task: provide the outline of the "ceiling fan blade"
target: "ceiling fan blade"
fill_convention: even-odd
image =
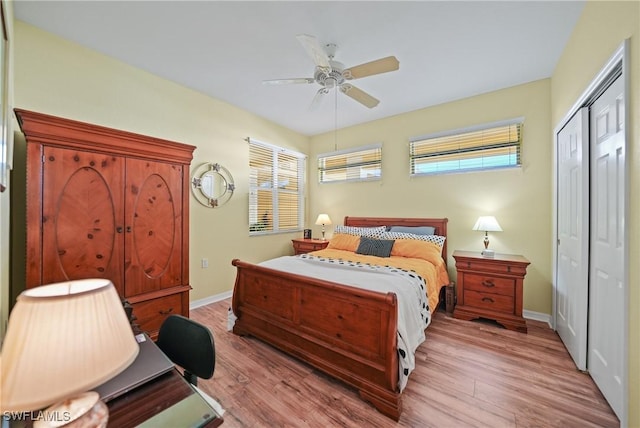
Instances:
[[[304,34],[300,34],[296,36],[299,41],[305,49],[313,61],[315,65],[324,69],[328,72],[331,70],[331,64],[330,66],[328,55],[315,37],[310,35]]]
[[[307,84],[314,83],[314,79],[312,78],[290,78],[288,79],[283,79],[265,80],[261,83],[271,85],[298,84]]]
[[[344,84],[340,85],[340,89],[343,93],[367,107],[372,108],[379,104],[379,100],[375,98],[367,93],[354,86],[350,84]]]
[[[323,98],[329,91],[328,89],[323,87],[318,90],[311,103],[309,107],[309,111],[312,111],[317,109],[321,102]]]
[[[343,70],[343,77],[348,80],[356,79],[373,75],[394,71],[399,69],[399,62],[395,56],[391,56],[359,65]]]

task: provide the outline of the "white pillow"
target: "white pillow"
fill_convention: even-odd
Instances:
[[[433,235],[435,231],[435,227],[427,226],[391,226],[389,232],[407,233],[419,235]]]
[[[443,246],[446,239],[446,237],[437,235],[419,235],[407,233],[395,232],[385,232],[379,239],[409,239],[420,240],[424,241],[431,242],[437,245],[442,249]]]
[[[336,234],[340,233],[352,235],[369,237],[376,238],[381,238],[382,234],[386,232],[386,226],[374,227],[357,227],[351,226],[335,225],[333,233]]]

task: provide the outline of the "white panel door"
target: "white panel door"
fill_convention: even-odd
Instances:
[[[558,228],[556,298],[556,329],[579,370],[587,370],[587,322],[588,300],[588,271],[589,199],[588,108],[583,108],[577,112],[558,134],[557,157],[558,161],[557,222]]]
[[[592,105],[590,114],[591,188],[590,269],[588,360],[589,372],[616,414],[622,416],[625,382],[623,378],[624,345],[625,289],[624,269],[625,251],[625,180],[624,87],[622,78],[618,78]]]

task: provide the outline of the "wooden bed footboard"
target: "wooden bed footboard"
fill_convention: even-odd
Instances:
[[[370,402],[382,413],[395,420],[399,419],[401,412],[401,395],[398,389],[397,322],[397,299],[394,293],[384,294],[276,270],[235,259],[231,262],[237,269],[232,305],[234,313],[237,317],[233,330],[237,335],[251,335],[358,389],[361,397]]]

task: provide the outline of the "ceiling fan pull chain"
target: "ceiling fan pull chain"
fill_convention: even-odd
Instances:
[[[334,120],[335,124],[334,131],[334,151],[337,151],[337,142],[338,122],[338,112],[337,114],[338,106],[338,91],[337,88],[334,92],[335,105],[334,114]]]

